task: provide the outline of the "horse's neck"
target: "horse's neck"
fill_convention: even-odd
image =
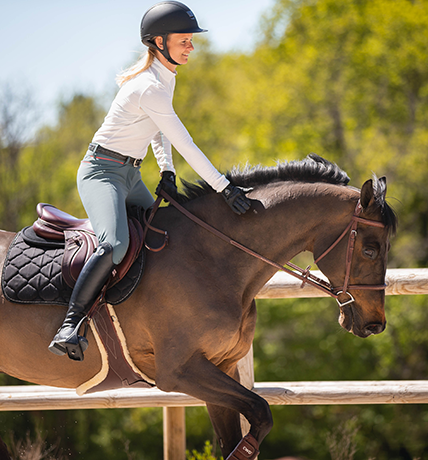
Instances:
[[[356,192],[352,195],[346,188],[327,184],[295,184],[277,184],[254,190],[248,195],[252,200],[252,209],[242,216],[236,216],[227,209],[217,196],[212,195],[189,204],[188,209],[232,239],[266,258],[283,265],[301,252],[306,251],[313,252],[315,247],[330,244],[346,226],[349,221],[355,201]],[[221,247],[222,257],[227,263],[227,270],[223,267],[219,276],[230,273],[239,275],[240,285],[245,286],[247,297],[255,296],[259,290],[276,271],[275,267],[232,246],[212,245],[212,239],[206,237],[206,233],[198,231],[192,237],[192,244],[198,244],[208,252],[218,255],[218,247]],[[189,235],[185,234],[186,242]]]
[[[348,224],[358,193],[347,188],[326,184],[286,184],[266,189],[264,193],[251,197],[256,200],[252,222],[248,225],[250,237],[260,249],[264,256],[272,259],[281,264],[288,262],[299,253],[306,251],[314,252],[315,248],[325,246],[331,243]],[[266,268],[267,276],[276,270],[273,268]]]

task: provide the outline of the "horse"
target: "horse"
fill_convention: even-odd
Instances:
[[[147,252],[146,272],[132,296],[115,308],[126,339],[130,355],[136,366],[163,391],[184,393],[205,401],[224,459],[255,458],[260,444],[272,428],[273,423],[270,408],[265,400],[240,384],[237,364],[248,352],[252,343],[256,322],[256,305],[254,300],[258,292],[282,265],[304,251],[312,252],[319,268],[333,287],[331,293],[339,301],[339,324],[356,336],[364,338],[385,330],[385,278],[390,238],[397,226],[396,214],[386,202],[386,179],[374,176],[366,181],[360,190],[348,185],[349,177],[335,164],[312,153],[303,160],[280,163],[273,167],[259,166],[233,169],[227,176],[233,185],[244,187],[252,205],[251,210],[241,216],[231,213],[223,199],[205,183],[186,184],[178,200],[183,208],[251,251],[243,251],[238,245],[228,244],[190,219],[172,204],[160,207],[151,224],[169,233],[169,243],[160,253]],[[28,382],[59,387],[76,388],[100,371],[101,359],[93,334],[88,332],[89,347],[82,363],[51,354],[47,347],[64,318],[65,308],[60,306],[11,304],[2,296],[0,300],[0,371]],[[0,231],[0,269],[15,233]],[[240,413],[248,420],[251,431],[242,439]],[[307,269],[302,276],[303,282],[310,282]],[[253,257],[252,252],[264,257]]]

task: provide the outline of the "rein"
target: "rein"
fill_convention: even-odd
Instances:
[[[146,235],[148,229],[152,230],[165,235],[164,243],[158,248],[151,248],[145,243],[146,248],[152,251],[157,252],[163,249],[168,243],[168,235],[166,231],[160,230],[150,225],[155,213],[163,199],[167,200],[179,211],[194,222],[224,241],[252,256],[272,266],[278,270],[283,271],[297,278],[302,281],[301,288],[306,284],[313,286],[328,295],[336,299],[340,308],[355,301],[349,290],[385,290],[386,284],[376,285],[349,285],[351,266],[357,232],[356,230],[359,223],[380,228],[385,228],[384,224],[380,222],[359,217],[362,211],[362,207],[359,200],[356,206],[355,210],[350,222],[346,228],[338,238],[315,260],[316,264],[332,251],[336,246],[346,235],[350,231],[346,255],[344,283],[342,287],[336,288],[330,283],[317,277],[310,272],[311,265],[303,269],[290,262],[282,265],[263,256],[230,238],[221,232],[200,219],[188,211],[162,190],[159,196],[154,204],[148,219],[144,216],[144,222],[146,226],[144,234]],[[342,293],[349,296],[348,300],[340,302],[339,297]]]

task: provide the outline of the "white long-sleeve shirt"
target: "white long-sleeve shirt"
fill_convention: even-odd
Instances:
[[[145,157],[150,143],[161,171],[171,171],[175,173],[171,149],[171,143],[195,171],[218,192],[222,191],[229,183],[225,176],[220,174],[199,148],[195,144],[190,135],[174,111],[172,102],[175,85],[175,73],[166,68],[156,57],[153,64],[146,70],[124,84],[118,92],[102,125],[95,135],[92,142],[99,144],[103,147],[123,155],[141,159]]]

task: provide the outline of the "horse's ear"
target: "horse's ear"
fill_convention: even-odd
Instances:
[[[372,179],[368,179],[363,185],[361,189],[360,199],[361,205],[364,209],[365,209],[370,206],[374,202],[374,198],[373,183]]]
[[[378,180],[381,186],[381,195],[383,199],[384,202],[386,199],[387,185],[387,181],[385,176],[380,177]]]

